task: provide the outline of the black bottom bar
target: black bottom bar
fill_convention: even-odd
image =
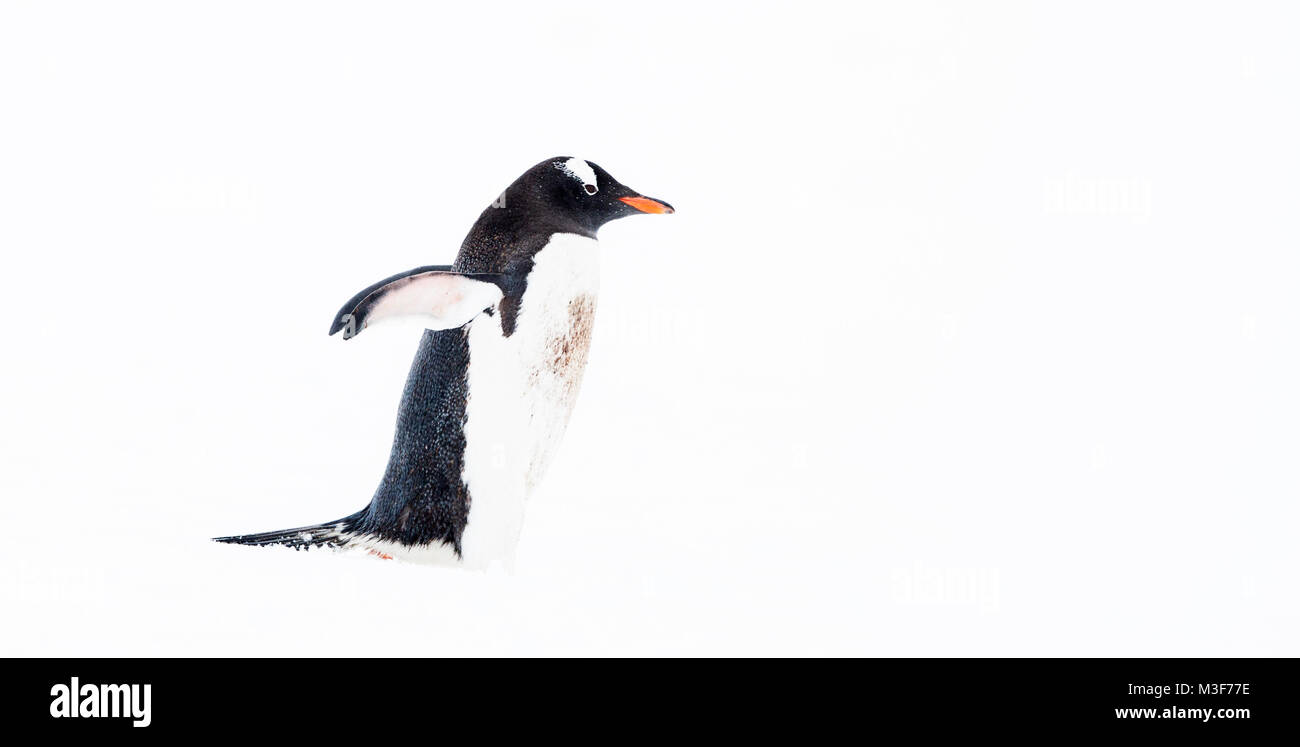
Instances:
[[[674,661],[605,662],[583,661],[354,660],[267,659],[48,660],[24,659],[6,661],[2,702],[11,729],[22,723],[48,734],[126,730],[132,734],[201,734],[216,725],[235,731],[271,724],[290,734],[299,728],[304,741],[356,734],[382,740],[391,726],[435,735],[455,726],[488,730],[514,723],[558,736],[573,735],[602,722],[624,723],[630,734],[679,734],[682,724],[708,724],[711,730],[795,724],[807,729],[849,724],[860,734],[889,728],[1035,734],[1231,734],[1254,729],[1286,729],[1293,725],[1300,694],[1293,660],[1018,660]]]

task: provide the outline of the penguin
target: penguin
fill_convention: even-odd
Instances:
[[[565,430],[580,387],[591,342],[599,283],[598,231],[605,223],[632,215],[674,213],[672,205],[625,187],[596,163],[564,155],[543,161],[524,172],[482,213],[465,238],[453,264],[418,267],[374,283],[349,299],[334,317],[328,333],[350,339],[374,324],[400,317],[418,317],[426,327],[405,384],[387,468],[368,506],[343,519],[300,528],[215,538],[218,543],[304,548],[360,549],[378,557],[483,569],[496,562],[512,565],[526,500],[547,470]]]

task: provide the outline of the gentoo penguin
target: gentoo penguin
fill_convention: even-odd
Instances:
[[[512,562],[526,498],[547,469],[575,404],[590,345],[598,287],[598,229],[611,220],[641,213],[674,213],[670,204],[635,193],[589,160],[559,156],[542,162],[522,174],[479,216],[451,266],[425,266],[384,279],[360,291],[341,308],[328,331],[347,339],[390,317],[418,315],[426,327],[403,393],[388,467],[369,505],[355,514],[324,524],[257,534],[217,538],[218,542],[309,548],[319,546],[366,549],[374,555],[482,568],[496,561]]]

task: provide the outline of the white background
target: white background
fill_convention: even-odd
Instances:
[[[5,3],[0,10],[0,238],[5,323],[0,348],[0,493],[3,497],[0,653],[73,655],[400,654],[1298,655],[1296,457],[1300,442],[1297,274],[1300,66],[1294,9],[1243,4],[709,4],[655,3]],[[603,294],[589,370],[565,444],[530,507],[514,573],[442,570],[358,557],[217,545],[206,538],[332,520],[366,505],[382,473],[417,329],[381,326],[348,343],[325,334],[336,307],[365,284],[415,265],[448,262],[479,211],[527,166],[560,153],[592,159],[632,187],[675,204],[678,214],[623,220],[603,230]]]

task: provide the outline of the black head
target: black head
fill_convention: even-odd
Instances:
[[[579,233],[594,236],[599,228],[609,221],[642,213],[661,214],[675,212],[666,202],[644,196],[620,183],[599,165],[577,158],[561,156],[545,160],[529,169],[506,190],[499,199],[500,207],[512,211],[521,209],[533,214],[536,219],[558,222]]]

